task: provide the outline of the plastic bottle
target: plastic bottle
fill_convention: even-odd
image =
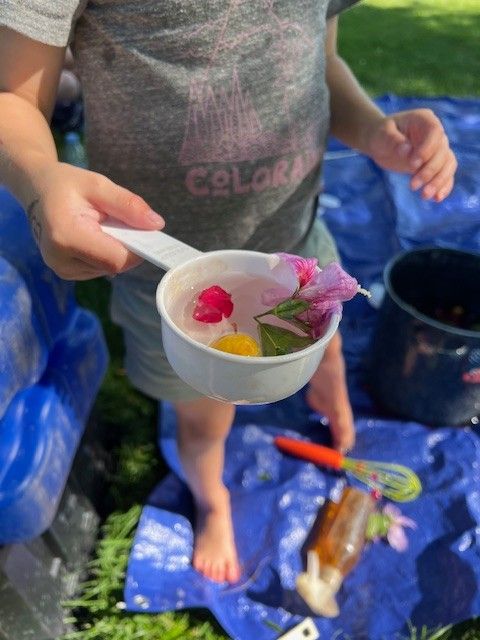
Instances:
[[[307,546],[307,570],[298,575],[296,586],[298,592],[315,613],[327,617],[336,617],[340,613],[335,597],[345,577],[358,562],[365,544],[365,535],[368,519],[375,507],[375,500],[370,494],[349,486],[344,491],[339,502],[327,501],[323,507],[311,541]]]
[[[74,131],[71,131],[65,134],[63,142],[63,147],[61,151],[61,157],[62,161],[82,168],[87,168],[88,164],[84,146],[78,133]]]

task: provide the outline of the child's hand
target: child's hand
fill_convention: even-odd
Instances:
[[[35,181],[37,195],[25,209],[36,240],[46,264],[61,278],[69,280],[86,280],[105,275],[114,275],[138,265],[142,260],[118,241],[101,231],[100,224],[108,215],[129,225],[143,229],[161,229],[164,225],[163,219],[151,209],[143,199],[99,174],[59,162],[53,162],[45,167]]]
[[[446,134],[440,121],[430,109],[417,109],[393,114],[381,119],[365,134],[365,152],[379,165],[388,170],[412,174],[411,187],[414,191],[421,189],[422,197],[440,202],[446,198],[452,190],[457,163],[455,156],[450,148]]]

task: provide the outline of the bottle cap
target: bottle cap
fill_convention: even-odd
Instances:
[[[343,580],[343,576],[339,570],[332,566],[328,565],[320,569],[320,565],[317,554],[313,551],[309,551],[307,555],[307,571],[300,573],[297,578],[296,585],[297,591],[309,606],[314,613],[327,617],[337,617],[339,614],[339,609],[336,601],[335,596]]]

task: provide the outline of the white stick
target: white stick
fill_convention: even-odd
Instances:
[[[103,231],[113,237],[122,242],[125,246],[138,255],[164,270],[168,270],[180,265],[195,257],[199,256],[203,253],[161,231],[153,230],[154,231],[141,230],[130,227],[116,220],[114,221],[110,220],[100,225]]]

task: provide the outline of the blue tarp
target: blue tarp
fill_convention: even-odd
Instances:
[[[235,530],[244,576],[238,585],[217,585],[200,576],[190,566],[192,547],[192,502],[181,476],[175,445],[175,426],[171,406],[163,406],[160,445],[173,471],[154,491],[144,509],[130,557],[125,593],[129,611],[157,612],[192,607],[207,607],[234,640],[272,640],[280,634],[271,623],[286,630],[311,613],[295,592],[295,578],[301,567],[300,550],[321,504],[349,481],[342,475],[323,471],[310,464],[281,456],[272,445],[276,434],[296,435],[328,443],[328,433],[320,419],[306,408],[302,391],[288,399],[268,406],[239,408],[235,425],[227,443],[225,480],[231,491]],[[435,627],[480,615],[480,500],[479,463],[480,431],[476,426],[431,428],[416,423],[394,420],[379,414],[364,387],[366,358],[377,312],[360,297],[345,305],[341,327],[345,345],[350,391],[356,419],[357,443],[351,456],[394,461],[412,467],[422,479],[424,491],[416,501],[401,506],[404,513],[418,522],[417,530],[408,531],[409,549],[402,554],[382,543],[370,544],[339,592],[340,618],[334,619],[314,618],[323,639],[391,640],[398,634],[409,635],[408,625]],[[325,191],[338,199],[339,206],[322,212],[337,241],[345,268],[366,286],[381,281],[384,265],[398,250],[432,244],[480,252],[480,102],[473,100],[433,99],[409,99],[387,96],[378,101],[388,112],[422,106],[431,107],[442,120],[460,163],[454,193],[441,205],[422,201],[409,191],[407,178],[382,171],[371,162],[331,141],[325,164]]]
[[[44,532],[54,519],[86,421],[107,367],[108,353],[100,322],[91,312],[78,306],[75,300],[73,283],[61,280],[46,266],[34,241],[25,215],[19,204],[4,188],[0,188],[0,499],[0,545],[30,540]]]

